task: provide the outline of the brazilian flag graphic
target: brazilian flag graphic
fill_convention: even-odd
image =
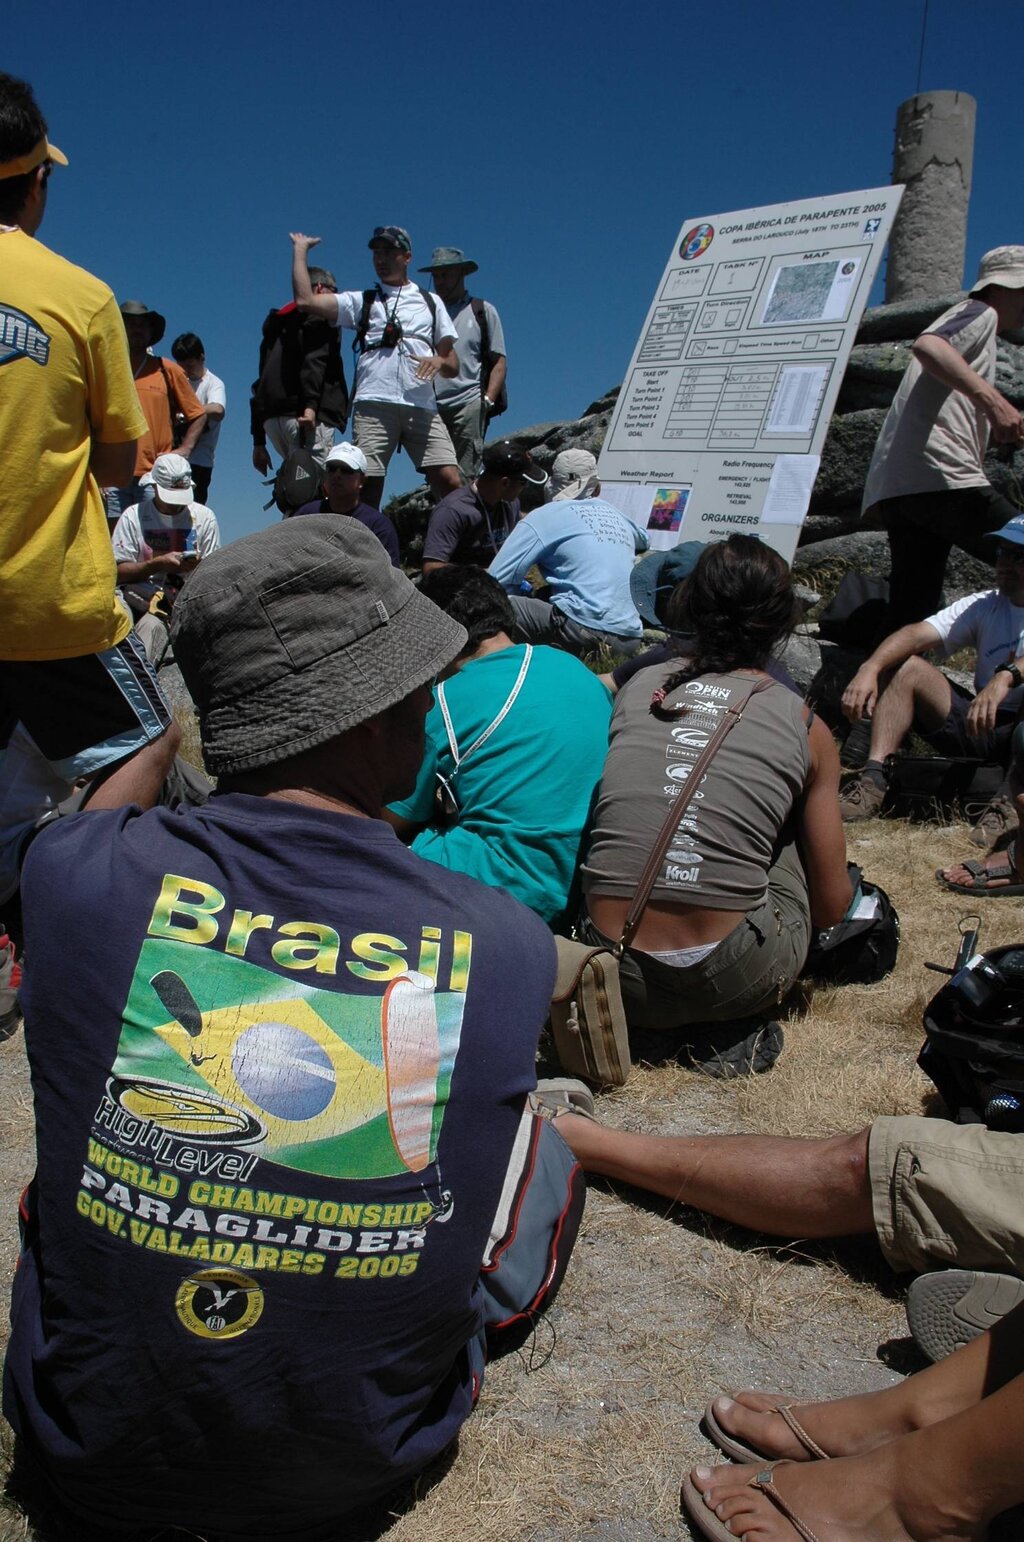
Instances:
[[[250,963],[186,943],[149,938],[143,945],[130,990],[110,1089],[125,1112],[154,1123],[185,1142],[252,1151],[283,1166],[323,1176],[368,1179],[424,1170],[433,1162],[461,1034],[465,995],[438,991],[429,975],[410,969],[389,982],[381,995],[344,994],[292,982]]]

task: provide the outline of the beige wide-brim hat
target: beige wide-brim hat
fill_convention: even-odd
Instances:
[[[968,293],[973,295],[986,286],[993,285],[1014,289],[1024,288],[1024,245],[998,247],[984,254],[979,265],[978,278]]]

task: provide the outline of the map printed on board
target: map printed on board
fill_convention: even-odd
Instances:
[[[652,548],[665,550],[681,541],[722,539],[735,531],[758,535],[792,561],[845,367],[903,191],[901,186],[887,187],[687,220],[680,231],[634,351],[599,460],[602,495],[648,532]]]

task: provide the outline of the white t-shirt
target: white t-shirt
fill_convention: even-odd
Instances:
[[[938,631],[946,658],[966,646],[976,650],[975,690],[980,691],[989,681],[1000,664],[1013,661],[1024,653],[1024,606],[1014,606],[995,589],[966,596],[927,619],[927,624]],[[1003,706],[1012,707],[1024,702],[1024,686],[1010,691]]]
[[[218,418],[207,423],[190,458],[190,463],[195,466],[212,467],[223,418]],[[201,406],[220,405],[226,409],[226,391],[223,381],[208,370],[198,383],[189,381]]]
[[[219,527],[214,513],[206,506],[196,503],[178,508],[170,516],[160,512],[150,497],[125,510],[115,526],[112,538],[115,561],[120,562],[140,562],[173,551],[198,554],[202,558],[220,549]]]
[[[417,381],[415,374],[416,361],[433,354],[444,340],[457,338],[456,330],[442,302],[435,296],[436,324],[420,287],[410,281],[401,286],[381,285],[371,305],[366,342],[371,347],[360,352],[353,400],[379,401],[436,411],[436,404],[433,381]],[[337,327],[357,330],[362,312],[363,291],[340,292],[336,297],[338,310]],[[381,338],[387,321],[393,317],[401,324],[403,337],[394,348],[374,348]]]
[[[982,411],[962,393],[945,386],[912,357],[879,434],[865,484],[862,507],[865,511],[881,500],[898,496],[988,486],[983,464],[991,427]],[[992,307],[977,299],[967,299],[943,313],[924,333],[942,337],[987,383],[995,382],[997,315]]]

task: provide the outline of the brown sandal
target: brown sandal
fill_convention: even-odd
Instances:
[[[685,1477],[681,1489],[681,1499],[691,1519],[700,1531],[714,1542],[737,1542],[737,1534],[733,1532],[716,1516],[690,1478]],[[792,1526],[803,1542],[820,1542],[818,1536],[799,1519],[779,1492],[773,1481],[774,1463],[760,1471],[751,1479],[749,1485],[761,1491]]]
[[[770,1454],[744,1443],[721,1426],[714,1413],[714,1400],[705,1409],[702,1425],[713,1443],[725,1454],[739,1461],[756,1463],[773,1459]],[[792,1412],[793,1403],[778,1402],[772,1410],[781,1416],[810,1459],[830,1460],[829,1456],[807,1433]]]

